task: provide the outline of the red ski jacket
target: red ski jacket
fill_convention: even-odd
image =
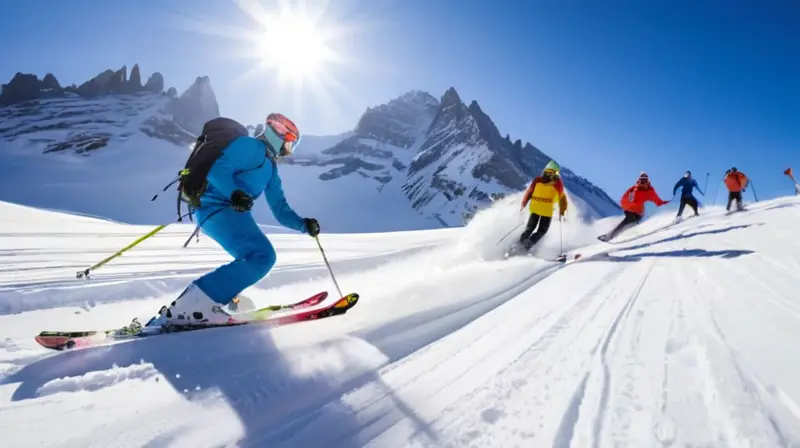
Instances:
[[[627,190],[620,200],[620,204],[623,210],[635,213],[641,216],[644,216],[645,203],[648,201],[653,202],[659,207],[668,203],[670,201],[663,201],[657,194],[655,190],[650,186],[645,187],[634,185]]]

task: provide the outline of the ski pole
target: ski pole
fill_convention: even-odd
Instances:
[[[323,258],[325,264],[333,282],[336,288],[340,298],[344,297],[339,286],[331,267],[329,262],[326,256],[323,248],[319,240],[318,236],[315,236],[314,238],[317,244]]]
[[[707,193],[708,192],[707,188],[709,176],[710,176],[710,172],[707,172],[705,181],[704,188],[703,192]]]
[[[82,271],[78,271],[76,274],[76,278],[81,278],[83,277],[88,278],[90,271],[93,271],[104,265],[115,258],[119,257],[125,252],[142,242],[159,232],[170,224],[172,223],[159,225],[148,233],[140,237],[122,249],[94,265]]]
[[[715,206],[720,186],[724,180],[724,177],[717,186],[715,192],[714,198],[712,206]]]
[[[753,193],[755,201],[758,202],[758,200],[755,188],[754,187],[754,183],[750,179],[749,185]]]
[[[563,244],[563,230],[562,217],[563,216],[559,215],[559,225],[560,245],[560,255],[564,255]]]
[[[524,222],[524,220],[521,220],[519,224],[512,229],[499,240],[496,244],[496,246],[498,245],[506,238],[519,228]],[[522,211],[523,210],[520,210],[520,215]]]

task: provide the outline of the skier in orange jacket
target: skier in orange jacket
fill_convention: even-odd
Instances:
[[[748,186],[749,180],[745,174],[737,170],[736,166],[726,171],[723,181],[729,192],[726,210],[730,211],[733,200],[736,200],[738,210],[743,210],[742,199],[742,192],[746,192],[746,187]]]
[[[555,202],[559,202],[559,218],[563,217],[567,209],[567,201],[563,183],[559,174],[560,168],[554,161],[550,161],[544,169],[541,175],[533,179],[522,199],[521,210],[530,202],[529,209],[530,215],[525,229],[519,238],[519,242],[527,251],[541,239],[549,229],[553,214],[553,206]]]
[[[646,202],[653,202],[659,207],[667,204],[671,201],[665,201],[660,198],[652,186],[646,173],[642,171],[636,184],[629,188],[621,198],[620,203],[625,215],[624,219],[610,232],[604,235],[600,235],[598,239],[605,242],[614,238],[622,231],[639,223],[644,215]]]

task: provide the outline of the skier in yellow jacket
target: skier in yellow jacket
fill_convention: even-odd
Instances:
[[[544,169],[541,175],[533,179],[522,199],[521,210],[529,203],[530,216],[525,229],[520,237],[519,242],[527,251],[541,239],[549,229],[554,210],[553,206],[557,201],[559,205],[559,219],[565,215],[567,208],[567,201],[563,183],[559,175],[560,168],[554,161],[550,161]]]

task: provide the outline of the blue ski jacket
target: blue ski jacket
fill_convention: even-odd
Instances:
[[[689,178],[683,177],[676,183],[673,189],[673,197],[679,188],[682,188],[681,196],[684,197],[692,196],[693,189],[697,189],[704,197],[705,195],[702,191],[694,178]]]
[[[268,149],[265,143],[253,137],[243,136],[233,141],[211,167],[206,179],[208,184],[205,193],[200,197],[204,215],[212,208],[217,209],[228,204],[232,194],[237,189],[245,192],[255,200],[264,192],[268,206],[278,222],[284,226],[300,232],[308,232],[303,219],[288,205],[282,186],[282,182],[275,163],[267,154]]]

